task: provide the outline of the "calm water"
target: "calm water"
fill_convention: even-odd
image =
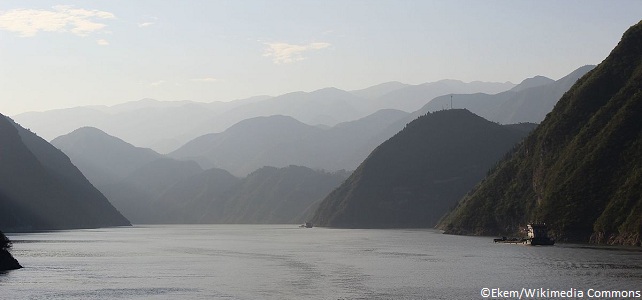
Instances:
[[[480,290],[485,287],[506,290],[519,288],[625,290],[642,289],[642,252],[635,249],[599,249],[576,245],[562,245],[550,247],[493,244],[491,238],[450,236],[431,230],[351,230],[316,228],[301,229],[291,225],[210,225],[200,226],[183,225],[179,226],[147,226],[8,235],[15,242],[12,253],[26,268],[0,274],[0,298],[5,299],[481,299]]]

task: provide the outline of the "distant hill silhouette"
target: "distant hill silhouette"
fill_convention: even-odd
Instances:
[[[164,210],[159,221],[173,223],[203,223],[286,224],[299,223],[305,221],[305,213],[328,193],[345,179],[345,174],[333,174],[296,166],[290,166],[283,168],[265,167],[253,172],[243,179],[239,179],[220,169],[207,170],[201,174],[178,183],[158,198],[157,206]]]
[[[355,95],[367,99],[375,99],[383,96],[391,92],[410,86],[410,85],[395,81],[393,82],[388,82],[379,84],[363,89],[351,91],[349,92]]]
[[[415,85],[411,85],[401,88],[393,90],[370,101],[369,103],[373,111],[380,109],[396,109],[408,112],[412,112],[420,109],[436,97],[444,95],[457,94],[483,93],[490,94],[494,94],[506,91],[516,86],[509,82],[504,83],[484,82],[479,81],[467,83],[457,80],[441,80],[439,81]]]
[[[142,224],[153,223],[289,223],[302,221],[302,217],[314,202],[319,200],[348,176],[343,173],[329,173],[302,167],[289,166],[282,168],[267,167],[259,168],[244,178],[239,178],[222,169],[209,169],[204,171],[195,161],[181,161],[165,157],[147,149],[136,147],[97,129],[83,128],[54,140],[56,144],[69,153],[73,160],[83,161],[81,168],[89,165],[91,172],[106,173],[108,168],[117,180],[100,181],[102,177],[95,177],[94,185],[103,192],[112,204],[134,223]],[[272,130],[272,126],[244,127],[248,124],[240,124],[238,128],[230,129],[255,134],[254,138],[273,139],[279,143],[278,136],[287,131],[296,136],[289,125],[279,129],[275,135],[268,135],[264,132],[251,132],[255,129],[266,128]],[[276,117],[277,121],[298,124],[316,131],[324,130],[301,123],[289,117]],[[252,143],[256,141],[242,141],[247,135],[237,135],[236,140],[242,143]],[[244,146],[251,151],[264,150],[263,146]],[[260,118],[259,121],[266,121],[271,118]],[[244,156],[238,156],[241,162]]]
[[[510,124],[523,122],[540,123],[553,108],[562,95],[582,76],[595,66],[584,66],[556,81],[540,76],[527,79],[512,89],[507,91],[492,95],[483,93],[467,94],[453,94],[453,108],[464,108],[488,120],[505,124]],[[432,100],[419,110],[422,113],[437,111],[450,107],[451,95],[444,95]]]
[[[86,228],[129,225],[129,223],[83,175],[71,162],[67,156],[44,140],[15,123],[10,119],[0,114],[0,167],[0,226],[0,230],[11,231]]]
[[[131,222],[140,224],[155,222],[156,218],[156,213],[155,202],[158,197],[171,188],[174,184],[203,172],[203,169],[196,163],[192,161],[179,161],[167,158],[159,158],[140,167],[121,180],[117,182],[110,184],[99,185],[98,187],[114,206],[120,210]]]
[[[480,180],[493,165],[527,133],[523,131],[490,122],[465,110],[446,110],[427,114],[411,122],[400,132],[376,148],[348,179],[324,199],[314,215],[313,222],[322,226],[361,228],[414,227],[432,227],[452,205]]]
[[[513,234],[530,221],[546,222],[552,235],[559,240],[632,245],[641,245],[642,221],[642,21],[625,32],[620,42],[602,63],[578,81],[559,101],[553,110],[532,134],[491,172],[485,180],[460,201],[457,207],[438,225],[448,233],[489,235]]]
[[[242,177],[263,166],[285,167],[289,165],[298,165],[318,169],[335,170],[356,168],[372,149],[390,136],[384,136],[379,138],[378,134],[391,124],[409,114],[395,110],[383,110],[369,116],[355,121],[342,123],[328,129],[323,129],[305,124],[291,117],[278,115],[248,119],[238,123],[221,133],[204,135],[191,141],[179,149],[169,154],[172,158],[195,160],[204,168],[216,167],[228,170],[234,175]]]
[[[97,188],[108,198],[110,202],[130,220],[135,223],[144,223],[150,220],[150,207],[155,199],[173,184],[188,177],[198,174],[204,171],[195,162],[187,161],[179,161],[167,158],[149,149],[136,147],[118,138],[111,136],[96,128],[84,127],[53,140],[52,144],[64,151],[93,184]]]
[[[536,76],[534,77],[525,79],[520,83],[511,89],[510,90],[510,91],[517,92],[530,88],[543,86],[554,83],[555,81],[549,78],[542,76]]]
[[[65,135],[53,139],[51,143],[70,157],[72,161],[92,183],[101,186],[117,182],[123,179],[135,170],[146,164],[162,157],[151,149],[136,147],[118,138],[112,136],[96,128],[90,127],[83,127]]]
[[[204,132],[197,130],[199,126],[211,119],[216,117],[237,106],[246,105],[269,98],[264,95],[251,98],[228,102],[218,102],[204,103],[188,101],[159,101],[151,99],[145,99],[112,106],[88,106],[53,110],[42,112],[30,112],[21,114],[13,117],[19,122],[30,128],[43,137],[50,140],[83,127],[94,127],[138,146],[153,148],[164,153],[174,150],[189,140],[203,134],[217,131],[217,128],[203,128]]]
[[[330,127],[340,123],[357,120],[382,109],[400,109],[408,111],[414,111],[436,96],[452,93],[484,92],[493,93],[507,90],[515,85],[508,83],[488,83],[478,82],[466,83],[450,80],[418,85],[407,85],[400,83],[386,83],[357,91],[349,92],[334,88],[325,88],[310,92],[293,92],[274,97],[260,96],[226,102],[203,103],[190,101],[159,101],[151,99],[145,99],[112,106],[89,106],[38,112],[30,112],[13,116],[19,122],[45,138],[50,140],[82,127],[94,127],[139,147],[151,148],[160,153],[170,153],[192,139],[206,134],[222,132],[238,122],[255,117],[278,115],[290,116],[306,124],[314,126],[322,125]]]

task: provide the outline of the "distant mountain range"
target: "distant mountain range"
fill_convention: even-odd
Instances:
[[[55,138],[50,143],[61,150],[70,157],[72,161],[83,173],[90,181],[101,186],[117,182],[122,180],[135,170],[149,163],[162,157],[162,156],[151,149],[136,147],[118,138],[111,136],[100,130],[92,127],[82,127],[68,134]]]
[[[205,103],[186,101],[163,102],[150,99],[145,99],[109,107],[103,106],[89,106],[38,112],[24,113],[13,117],[17,122],[29,128],[41,136],[49,140],[82,127],[94,127],[140,147],[152,148],[161,153],[168,153],[177,149],[188,141],[205,134],[222,132],[240,121],[261,116],[282,115],[290,116],[306,124],[314,126],[320,125],[329,126],[362,118],[381,109],[397,109],[409,112],[416,110],[436,96],[453,93],[467,93],[476,92],[495,93],[511,89],[515,84],[507,83],[489,83],[479,82],[465,83],[453,80],[443,80],[437,82],[414,85],[407,85],[399,83],[387,83],[357,91],[349,92],[333,88],[326,88],[311,92],[295,92],[273,97],[261,96],[227,102],[219,102]]]
[[[448,233],[490,235],[516,235],[528,222],[537,221],[547,223],[551,233],[557,240],[632,245],[642,246],[642,21],[625,32],[620,42],[603,62],[578,81],[560,100],[541,125],[488,174],[487,178],[462,199],[454,210],[438,225]]]
[[[244,176],[262,166],[271,166],[282,167],[292,164],[328,170],[355,169],[375,147],[401,130],[405,125],[426,112],[441,110],[445,106],[449,106],[450,95],[435,98],[418,111],[411,113],[388,109],[354,121],[342,123],[328,129],[324,129],[306,124],[288,116],[276,116],[252,118],[237,123],[224,132],[204,135],[189,142],[168,156],[175,158],[196,160],[204,168],[215,167],[225,169],[238,176]],[[469,109],[492,121],[503,123],[515,123],[532,121],[539,122],[553,107],[561,95],[583,74],[589,71],[594,66],[585,66],[557,81],[540,76],[528,79],[508,91],[493,95],[485,94],[455,95],[456,103]],[[409,92],[420,88],[414,85],[412,90],[398,82],[387,85],[376,86],[368,90],[353,92],[376,97],[380,93],[387,94],[402,91]],[[441,81],[442,86],[448,83],[456,85],[461,83],[445,81]]]
[[[205,168],[215,167],[225,169],[238,176],[244,176],[255,170],[264,166],[284,167],[290,165],[299,165],[317,169],[331,170],[354,169],[366,157],[368,153],[389,136],[378,136],[394,123],[408,116],[405,112],[394,110],[383,110],[366,117],[355,121],[342,123],[327,129],[323,129],[305,124],[291,117],[278,115],[248,119],[238,123],[221,133],[205,135],[191,141],[167,156],[178,159],[195,160]]]
[[[327,193],[339,184],[346,171],[356,169],[376,147],[396,134],[410,122],[432,110],[442,110],[453,93],[456,103],[495,117],[496,122],[520,121],[542,118],[575,79],[591,66],[581,68],[564,78],[556,81],[540,76],[525,80],[517,86],[510,83],[467,83],[451,80],[415,85],[392,82],[350,92],[329,88],[308,93],[296,92],[274,97],[263,96],[228,102],[199,103],[187,101],[163,102],[149,99],[108,107],[84,107],[38,113],[29,113],[18,116],[32,127],[39,128],[51,134],[62,128],[72,128],[73,132],[53,139],[52,144],[64,151],[93,184],[127,217],[135,223],[193,222],[283,222],[311,218],[325,188]],[[396,225],[391,221],[375,225],[364,221],[358,225],[338,225],[364,227],[424,226],[435,223],[438,214],[454,201],[454,193],[440,191],[438,208],[420,225],[412,220]],[[246,197],[259,190],[266,191],[275,197],[263,199],[275,205],[285,200],[292,210],[271,211],[256,197]],[[179,148],[164,156],[148,148],[137,147],[122,139],[166,149]],[[533,124],[525,123],[518,126],[501,127],[518,136],[531,129]],[[279,186],[306,186],[300,193],[308,196],[288,196]],[[304,178],[316,178],[318,185],[295,183],[290,173],[298,174]],[[266,174],[262,185],[250,185]],[[195,196],[185,185],[202,192]],[[474,180],[467,177],[462,181],[471,186]],[[104,130],[80,125],[95,124]],[[264,207],[258,212],[252,212],[255,207]],[[478,92],[470,96],[459,93]]]
[[[200,223],[283,224],[302,223],[307,219],[320,200],[343,181],[348,176],[344,173],[328,173],[297,166],[290,166],[283,168],[265,167],[253,172],[244,178],[239,179],[220,169],[211,169],[175,185],[158,198],[156,206],[162,210],[158,222],[167,223]]]
[[[540,123],[553,108],[562,95],[582,76],[596,66],[587,65],[579,68],[566,76],[556,81],[540,76],[527,79],[510,90],[492,95],[483,93],[446,95],[435,98],[419,110],[422,113],[435,111],[450,107],[452,98],[452,104],[454,108],[464,108],[488,120],[504,124],[511,124],[523,122]]]
[[[101,227],[110,226],[124,226],[130,224],[84,176],[71,162],[65,154],[34,134],[15,123],[7,117],[0,115],[0,180],[0,229],[4,231],[21,231]]]
[[[139,148],[94,128],[83,128],[55,139],[51,142],[67,153],[83,172],[87,172],[94,185],[128,218],[135,223],[286,223],[299,222],[312,211],[311,207],[348,176],[345,172],[329,173],[302,167],[288,166],[283,168],[265,167],[259,168],[244,178],[239,178],[222,169],[203,169],[193,161],[180,161],[163,156],[149,149]]]
[[[350,177],[324,199],[314,215],[313,222],[322,226],[357,228],[368,228],[431,227],[471,188],[485,175],[488,169],[527,134],[528,130],[516,127],[499,125],[477,116],[466,110],[456,109],[429,113],[411,122],[401,131],[375,149]]]

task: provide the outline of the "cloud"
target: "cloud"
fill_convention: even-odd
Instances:
[[[272,61],[277,64],[286,63],[291,63],[299,61],[306,59],[303,54],[309,51],[322,49],[331,46],[331,44],[322,42],[316,42],[305,45],[298,45],[283,43],[265,43],[268,47],[264,51],[263,56],[268,57],[272,57]]]
[[[39,31],[50,32],[70,32],[78,36],[86,36],[94,32],[99,31],[108,26],[103,23],[97,22],[97,20],[115,19],[114,14],[105,11],[81,9],[68,6],[59,5],[54,7],[50,10],[24,9],[15,9],[0,12],[0,30],[4,30],[17,33],[23,37],[34,37]]]
[[[109,45],[109,42],[107,40],[103,39],[98,39],[97,42],[98,45],[105,46]]]
[[[148,27],[154,24],[154,22],[143,22],[145,23],[140,23],[139,22],[138,27],[145,28],[143,27]]]
[[[204,78],[195,78],[191,79],[191,81],[198,82],[207,82],[209,83],[219,81],[216,78],[208,77]]]
[[[162,80],[158,80],[160,81],[157,81],[149,84],[152,86],[159,86],[165,83],[167,81]]]

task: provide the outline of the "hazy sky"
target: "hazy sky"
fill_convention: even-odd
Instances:
[[[224,101],[264,94],[276,95],[299,90],[308,91],[331,86],[347,90],[363,88],[387,81],[399,81],[412,84],[448,79],[515,82],[537,75],[558,79],[583,65],[600,63],[618,42],[623,32],[642,18],[642,1],[399,1],[348,0],[334,1],[244,1],[144,1],[140,0],[66,1],[21,1],[1,0],[0,5],[0,113],[11,115],[26,111],[98,104],[109,105],[146,98],[165,100]]]

